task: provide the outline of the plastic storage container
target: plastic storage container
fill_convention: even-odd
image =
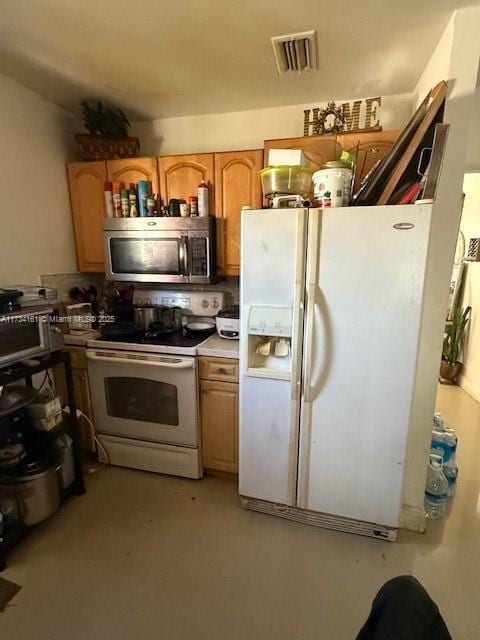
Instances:
[[[278,166],[274,167],[267,167],[260,171],[263,195],[268,198],[270,198],[277,194],[283,194],[298,195],[306,198],[311,193],[312,187],[312,179],[313,171],[310,167],[294,166]]]
[[[343,207],[349,205],[351,193],[352,173],[352,169],[345,166],[342,161],[326,163],[325,167],[313,174],[314,192],[314,205],[325,208],[330,207]]]

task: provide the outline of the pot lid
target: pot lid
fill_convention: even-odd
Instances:
[[[28,460],[20,463],[11,468],[4,470],[4,475],[8,475],[8,477],[19,481],[26,481],[40,477],[49,473],[53,467],[48,463],[43,460],[37,458],[37,459]]]

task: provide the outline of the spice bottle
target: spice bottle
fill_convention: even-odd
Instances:
[[[198,215],[204,217],[209,216],[209,198],[208,187],[206,181],[202,180],[199,185],[197,190],[198,204]]]
[[[122,217],[129,217],[129,195],[128,190],[124,188],[125,189],[121,189],[121,211]]]
[[[104,188],[105,206],[106,217],[112,218],[114,214],[113,205],[112,190],[112,186],[111,182],[105,182]]]
[[[121,191],[122,183],[118,182],[112,182],[112,190],[113,212],[113,216],[119,218],[117,217],[121,217]]]
[[[137,206],[137,195],[135,185],[134,183],[130,183],[129,188],[129,213],[130,217],[138,217],[139,214]]]

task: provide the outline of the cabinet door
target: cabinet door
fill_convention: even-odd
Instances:
[[[341,135],[337,138],[343,149],[353,154],[357,153],[356,170],[355,181],[353,191],[355,194],[362,179],[372,168],[378,160],[382,160],[389,151],[400,134],[400,130],[392,130],[367,133],[360,132]]]
[[[88,374],[86,369],[78,369],[74,368],[72,371],[76,407],[89,417],[93,422],[93,413],[88,382]],[[78,420],[80,436],[80,441],[83,449],[94,452],[96,448],[94,440],[90,426],[84,417],[80,417]],[[64,367],[61,365],[53,368],[55,388],[58,395],[62,403],[68,403],[68,398],[65,380]]]
[[[209,381],[200,381],[201,399],[202,441],[202,460],[204,468],[234,473],[238,473],[238,384]]]
[[[107,179],[107,170],[105,161],[92,162],[70,163],[68,167],[71,207],[79,272],[104,272],[103,235],[102,222],[105,215],[104,183]]]
[[[150,182],[152,186],[152,193],[156,195],[159,191],[159,184],[156,158],[152,157],[136,157],[138,158],[117,159],[107,161],[107,166],[108,180],[113,181],[123,182],[127,189],[130,182],[136,183],[141,180],[146,180]]]
[[[259,173],[262,167],[263,157],[263,150],[226,152],[215,154],[215,194],[217,225],[217,262],[219,274],[228,275],[238,275],[240,260],[240,216],[242,206],[252,206],[260,209],[262,205],[262,194]]]
[[[209,182],[209,212],[211,215],[215,211],[214,194],[212,185],[214,178],[214,154],[210,153],[208,154],[165,156],[159,158],[160,193],[163,201],[166,206],[171,198],[183,199],[188,202],[190,196],[196,196],[199,183],[203,180]]]

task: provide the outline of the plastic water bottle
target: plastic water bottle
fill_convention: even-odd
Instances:
[[[455,457],[457,445],[457,437],[453,429],[446,428],[442,430],[433,429],[431,446],[432,452],[442,457],[444,463],[455,460]]]
[[[443,462],[442,457],[435,454],[430,454],[424,503],[427,516],[430,519],[438,519],[444,516],[448,490],[448,481],[443,471]]]
[[[451,497],[455,496],[458,474],[458,467],[454,460],[451,460],[443,464],[443,471],[447,479],[448,483],[448,487],[447,496]]]

